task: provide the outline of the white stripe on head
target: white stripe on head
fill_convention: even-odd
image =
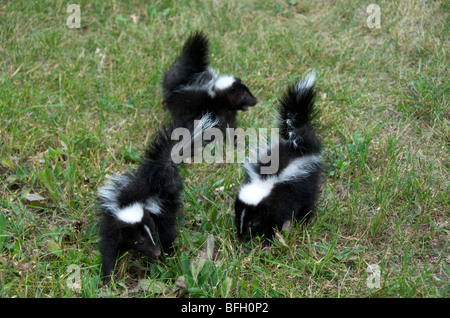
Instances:
[[[155,245],[156,247],[156,244],[154,240],[150,230],[148,226],[146,225],[144,225],[144,228],[148,234],[154,246]]]
[[[243,232],[243,225],[245,214],[245,209],[243,209],[240,219],[240,234],[244,233]]]
[[[234,76],[220,76],[216,81],[214,87],[218,90],[223,90],[227,89],[232,86],[235,81],[236,80]]]
[[[143,207],[141,203],[137,202],[133,204],[118,210],[118,211],[114,212],[115,217],[120,220],[126,223],[132,224],[136,223],[141,222],[144,215],[144,211]]]

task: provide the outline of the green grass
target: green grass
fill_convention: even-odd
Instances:
[[[106,296],[191,297],[448,297],[450,293],[450,201],[449,188],[450,172],[449,45],[449,5],[444,1],[381,1],[381,29],[367,28],[367,3],[362,1],[247,1],[229,2],[193,1],[186,4],[176,1],[80,1],[82,29],[68,29],[65,1],[4,1],[0,3],[0,297],[102,297]],[[152,266],[146,275],[142,257],[131,253],[124,256],[118,266],[123,278],[112,291],[100,283],[100,255],[98,251],[96,192],[109,174],[123,172],[137,164],[147,141],[169,116],[161,107],[161,83],[163,71],[170,65],[190,31],[203,28],[211,38],[212,66],[221,72],[235,74],[247,82],[261,103],[239,117],[241,127],[272,127],[275,103],[287,84],[313,68],[318,74],[319,131],[324,143],[325,173],[315,218],[305,230],[295,226],[279,235],[271,247],[262,248],[257,240],[243,245],[237,242],[233,222],[233,202],[243,174],[241,164],[190,164],[183,168],[185,191],[174,254]],[[381,284],[370,289],[368,265],[379,265]],[[132,13],[140,19],[134,24]]]

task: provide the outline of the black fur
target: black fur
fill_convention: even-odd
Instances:
[[[280,141],[278,145],[273,145],[272,152],[278,147],[279,154],[279,168],[277,173],[270,175],[263,175],[259,172],[261,167],[269,165],[260,162],[246,166],[246,174],[235,202],[235,223],[239,240],[243,242],[248,241],[253,237],[263,235],[267,240],[273,237],[275,228],[280,230],[285,222],[295,219],[302,222],[307,222],[311,216],[319,189],[320,173],[320,159],[321,145],[312,125],[312,121],[315,116],[314,103],[315,94],[313,84],[305,87],[306,79],[295,85],[290,86],[280,103],[279,115]],[[306,173],[297,175],[291,179],[275,183],[269,194],[256,204],[251,204],[240,199],[239,195],[245,186],[252,184],[252,178],[263,182],[269,178],[278,178],[282,180],[281,176],[285,168],[296,159],[307,162],[304,167]],[[245,211],[242,226],[241,218],[244,211]],[[251,190],[246,194],[251,196]],[[315,158],[309,162],[308,158]]]
[[[241,79],[234,77],[234,84],[222,90],[216,88],[214,84],[220,77],[213,71],[208,68],[210,62],[209,55],[209,46],[207,37],[200,32],[195,32],[188,39],[184,45],[180,55],[165,74],[163,81],[163,85],[164,105],[171,113],[174,118],[192,115],[199,118],[208,111],[215,117],[219,118],[218,128],[224,132],[227,127],[236,128],[236,115],[239,110],[245,111],[250,106],[256,105],[257,100],[250,91],[248,87]]]
[[[155,245],[150,242],[147,237],[148,235],[143,228],[143,224],[147,224],[153,233],[159,233],[154,217],[146,210],[143,221],[135,224],[129,224],[118,220],[110,213],[106,210],[102,210],[102,218],[100,224],[100,249],[102,256],[102,266],[104,281],[106,283],[110,282],[118,256],[129,250],[135,250],[143,254],[151,259],[157,259],[161,254],[161,248],[159,242]],[[174,234],[172,226],[168,226],[168,231],[161,231],[166,237]],[[173,219],[169,211],[169,217],[162,220],[166,223]]]
[[[209,54],[208,40],[206,36],[200,32],[194,32],[187,40],[183,47],[180,55],[165,74],[163,81],[163,94],[164,98],[168,98],[172,93],[183,86],[187,85],[191,81],[193,81],[198,74],[206,71],[210,63]]]
[[[100,248],[102,255],[103,274],[105,283],[109,282],[112,277],[117,257],[128,250],[133,249],[152,259],[158,258],[161,254],[161,250],[169,253],[172,244],[177,235],[177,212],[180,206],[183,187],[178,165],[171,160],[171,152],[174,145],[180,141],[171,141],[171,134],[174,129],[181,126],[188,128],[192,134],[194,129],[193,119],[186,117],[173,123],[170,128],[160,130],[147,148],[143,159],[134,173],[123,176],[117,176],[99,190],[99,199],[101,216],[100,227]],[[142,204],[144,212],[142,221],[132,223],[123,221],[117,217],[116,213],[122,209],[135,204]],[[145,205],[148,201],[158,203],[159,210],[156,214],[154,207]],[[150,230],[153,239],[150,238],[145,226]],[[205,126],[203,131],[209,127]]]

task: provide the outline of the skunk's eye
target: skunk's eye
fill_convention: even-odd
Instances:
[[[134,246],[137,246],[135,247],[143,245],[143,241],[135,241],[134,244]]]
[[[253,231],[257,228],[257,224],[253,223],[250,225],[250,230]]]

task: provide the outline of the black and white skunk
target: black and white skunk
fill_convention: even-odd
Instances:
[[[307,222],[311,215],[319,189],[319,185],[321,166],[321,144],[313,129],[312,121],[316,113],[314,109],[315,92],[313,87],[315,79],[314,73],[310,73],[296,84],[289,87],[284,97],[279,103],[279,123],[280,139],[279,143],[270,145],[270,152],[279,151],[279,168],[276,173],[268,174],[261,174],[261,168],[266,165],[261,162],[268,162],[261,156],[255,164],[245,164],[246,175],[237,195],[235,203],[235,223],[239,240],[245,242],[256,236],[264,235],[266,240],[272,238],[275,229],[280,230],[285,222],[295,219],[302,222]]]
[[[209,45],[207,37],[200,32],[194,32],[187,40],[182,49],[181,53],[164,76],[163,83],[163,88],[164,104],[171,113],[174,118],[187,115],[194,115],[199,118],[208,111],[215,117],[219,118],[218,128],[224,132],[226,127],[235,128],[236,124],[236,115],[239,110],[246,111],[249,106],[253,106],[257,104],[257,100],[250,91],[247,85],[239,78],[229,75],[220,76],[213,70],[208,68],[210,63],[209,52]]]
[[[218,121],[211,118],[210,114],[206,114],[194,125],[193,121],[183,118],[182,123],[175,121],[170,128],[160,130],[147,148],[143,160],[134,173],[126,175],[115,175],[104,186],[99,189],[99,199],[101,219],[100,224],[100,248],[102,255],[102,262],[105,284],[111,280],[117,257],[125,251],[133,249],[152,259],[158,258],[161,254],[161,249],[168,253],[177,234],[177,211],[181,203],[182,181],[177,163],[172,160],[172,151],[176,145],[187,143],[186,148],[190,149],[196,138],[201,138],[202,133],[216,125]],[[171,139],[173,130],[181,126],[186,127],[191,133],[189,139],[181,142]]]

